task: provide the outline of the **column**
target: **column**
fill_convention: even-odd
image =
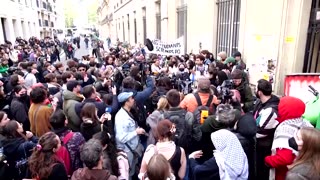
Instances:
[[[135,44],[135,30],[134,23],[135,13],[131,13],[129,17],[130,29],[130,33],[129,31],[130,37],[130,44],[133,45]]]
[[[119,36],[119,40],[122,42],[123,42],[125,37],[124,38],[123,27],[123,17],[120,17],[119,20],[119,34],[118,32]]]
[[[22,37],[23,36],[21,24],[20,22],[22,21],[19,19],[15,19],[14,21],[13,19],[14,27],[15,37]]]
[[[11,41],[13,44],[15,41],[15,37],[13,23],[11,18],[6,18],[4,23],[5,25],[6,34],[7,40]]]
[[[141,6],[138,6],[136,14],[137,30],[137,43],[140,44],[138,43],[144,44],[143,35],[144,31],[143,33],[143,19],[142,19],[143,17],[142,10]]]
[[[32,35],[32,32],[33,30],[30,22],[28,22],[29,32],[29,33],[27,37],[28,40]]]
[[[21,21],[20,23],[22,28],[23,36],[24,39],[28,39],[27,38],[26,30],[24,25],[24,21]]]
[[[154,1],[147,1],[146,10],[146,16],[147,32],[147,36],[146,38],[154,39],[156,36],[156,5]]]
[[[307,39],[309,22],[312,0],[308,0],[294,1],[287,0],[284,4],[285,8],[283,12],[283,24],[281,24],[281,29],[279,45],[279,53],[276,70],[276,82],[275,91],[279,94],[283,94],[284,90],[284,80],[287,74],[298,73],[302,72],[304,60],[306,44]],[[295,9],[295,13],[290,12],[293,9]],[[290,38],[292,40],[286,40]]]
[[[161,40],[164,41],[168,41],[168,0],[161,0],[161,8],[160,6],[161,12]]]
[[[23,26],[25,30],[25,38],[28,39],[30,38],[30,33],[28,25],[28,22],[26,21],[25,20]]]
[[[130,39],[129,32],[132,27],[130,27],[132,26],[128,27],[128,23],[130,16],[130,14],[128,19],[128,14],[127,14],[125,15],[124,16],[123,21],[124,23],[125,41],[130,42]]]

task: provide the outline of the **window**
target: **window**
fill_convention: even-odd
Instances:
[[[232,55],[234,52],[238,50],[239,29],[240,23],[240,9],[241,1],[239,0],[218,0],[217,4],[218,8],[218,16],[217,43],[217,53],[223,51],[225,51],[228,55]]]
[[[135,35],[134,36],[135,40],[135,44],[137,44],[137,26],[136,17],[134,20],[134,29]]]
[[[122,22],[123,32],[123,41],[125,41],[125,30],[124,21]]]
[[[160,2],[158,3],[156,3],[156,38],[161,40],[161,7]]]
[[[147,41],[146,40],[146,33],[147,35],[146,30],[147,30],[146,23],[146,18],[144,15],[143,20],[143,42]]]
[[[186,52],[187,48],[187,7],[186,5],[182,5],[182,6],[177,8],[177,37],[179,38],[183,36],[185,48],[184,53]]]
[[[128,13],[127,16],[127,21],[128,35],[128,42],[130,42],[130,17]]]
[[[143,44],[146,40],[147,36],[147,32],[145,31],[147,31],[146,16],[146,8],[144,7],[142,8],[142,12],[143,20],[142,18],[143,22]]]

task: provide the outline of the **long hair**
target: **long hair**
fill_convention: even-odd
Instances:
[[[2,111],[0,111],[0,123],[6,114],[6,112]]]
[[[167,101],[166,97],[160,97],[158,104],[157,110],[161,111],[165,111],[169,109],[168,99]]]
[[[33,151],[33,152],[28,162],[30,171],[33,178],[46,179],[48,178],[51,173],[52,170],[55,163],[60,162],[58,158],[53,150],[53,149],[58,147],[59,141],[57,138],[58,137],[55,133],[51,132],[49,132],[40,137],[40,138],[37,146],[41,145],[41,148],[36,147]]]
[[[96,106],[92,103],[86,103],[83,107],[81,111],[81,116],[82,120],[84,118],[89,118],[94,122],[92,123],[97,123],[99,120],[95,112],[96,112]]]
[[[19,127],[18,122],[14,120],[9,121],[4,127],[3,132],[4,136],[11,139],[16,138],[22,138],[26,140],[27,140],[27,138],[24,134],[20,133],[17,131]]]
[[[93,135],[93,139],[96,139],[100,141],[102,146],[105,147],[103,146],[107,145],[107,148],[103,151],[107,151],[106,152],[110,160],[111,168],[113,175],[118,176],[116,177],[120,176],[119,167],[119,165],[117,159],[117,155],[118,151],[115,145],[115,144],[114,140],[110,137],[110,134],[105,131],[101,131],[103,132],[95,133],[97,134]]]
[[[303,143],[302,148],[299,152],[299,154],[296,160],[293,164],[290,169],[298,165],[300,165],[306,163],[310,163],[312,167],[313,167],[311,172],[308,173],[313,173],[318,176],[320,175],[320,131],[314,128],[303,128],[300,130],[301,134]]]

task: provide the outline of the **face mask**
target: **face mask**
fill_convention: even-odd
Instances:
[[[179,71],[183,72],[184,70],[184,68],[179,68]]]
[[[290,147],[295,150],[298,151],[298,146],[294,137],[293,137],[288,140],[289,146]]]

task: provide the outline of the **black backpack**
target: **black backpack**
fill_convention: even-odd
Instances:
[[[202,102],[200,97],[198,93],[194,93],[195,98],[197,102],[198,106],[193,113],[195,122],[198,124],[202,124],[200,123],[201,117],[202,110],[203,111],[208,111],[208,116],[214,114],[214,110],[211,108],[210,107],[212,103],[213,99],[213,95],[210,95],[208,100],[206,104],[207,105],[202,105]]]
[[[173,123],[175,124],[176,130],[174,137],[174,140],[176,145],[184,148],[185,149],[189,149],[187,148],[191,145],[192,139],[192,130],[191,126],[188,125],[188,123],[185,118],[187,113],[186,109],[181,111],[168,111],[164,113],[164,119],[168,119],[169,120]]]

